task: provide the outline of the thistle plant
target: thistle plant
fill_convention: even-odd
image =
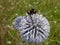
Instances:
[[[32,9],[28,12],[27,10],[26,16],[20,16],[15,19],[13,23],[14,28],[18,30],[20,33],[22,39],[27,42],[31,43],[35,43],[35,44],[43,42],[44,40],[48,38],[50,30],[50,26],[48,21],[43,15],[36,13],[37,12],[33,9]]]

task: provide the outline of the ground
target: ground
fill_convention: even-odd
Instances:
[[[42,43],[38,44],[41,45],[60,45],[60,0],[0,0],[0,45],[35,45],[33,44],[22,41],[20,34],[17,30],[13,28],[12,23],[15,18],[21,15],[24,16],[27,10],[31,10],[29,9],[33,8],[42,14],[44,15],[42,16],[45,16],[48,20],[50,24],[50,34],[47,40],[46,40]]]

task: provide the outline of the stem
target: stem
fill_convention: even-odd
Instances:
[[[37,43],[33,44],[36,45],[37,45]]]

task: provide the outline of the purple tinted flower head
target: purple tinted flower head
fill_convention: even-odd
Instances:
[[[48,20],[42,15],[40,15],[35,12],[34,11],[33,9],[32,11],[28,12],[27,12],[26,16],[22,16],[24,17],[20,16],[18,17],[14,20],[13,24],[15,29],[16,27],[17,31],[18,29],[20,33],[23,40],[31,43],[39,43],[44,41],[49,35],[50,30],[50,26]]]

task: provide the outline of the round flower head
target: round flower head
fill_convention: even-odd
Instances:
[[[42,16],[44,15],[40,15],[36,13],[36,10],[35,13],[33,9],[32,11],[28,12],[27,12],[26,16],[22,17],[17,17],[14,22],[14,27],[18,30],[19,30],[20,33],[23,40],[31,43],[39,43],[44,41],[49,35],[50,30],[50,26],[48,20],[44,17]]]

